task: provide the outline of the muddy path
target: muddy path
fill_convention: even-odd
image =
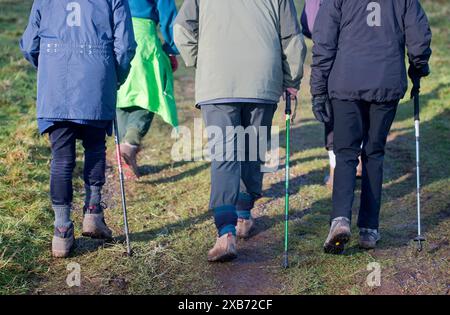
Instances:
[[[265,205],[261,205],[252,211],[252,214],[255,219],[255,227],[249,239],[238,239],[238,258],[230,263],[218,264],[214,265],[214,275],[220,286],[219,291],[224,294],[231,295],[242,295],[246,294],[255,295],[263,295],[278,294],[283,291],[282,283],[278,278],[278,271],[281,267],[280,243],[279,237],[275,236],[273,231],[266,229],[270,219],[264,215],[264,211]]]
[[[268,193],[263,200],[257,201],[255,207],[252,211],[252,216],[255,220],[255,225],[248,239],[239,239],[237,243],[238,257],[232,262],[214,265],[214,276],[219,284],[219,290],[221,294],[232,295],[274,295],[283,294],[287,290],[283,272],[284,233],[275,227],[276,224],[284,224],[284,185],[280,185]],[[266,185],[270,183],[284,181],[284,168],[280,168],[277,172],[265,176]],[[290,208],[290,224],[299,220],[305,215],[310,213],[311,209],[297,210]],[[308,176],[300,176],[294,183],[301,186],[306,183]],[[273,209],[279,209],[278,215],[274,215]],[[294,176],[299,174],[293,171]]]

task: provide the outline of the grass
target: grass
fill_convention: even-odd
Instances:
[[[122,222],[117,180],[113,168],[109,169],[105,195],[109,205],[107,219],[118,238],[117,242],[110,244],[80,238],[75,252],[69,260],[52,260],[49,249],[53,220],[48,195],[50,153],[47,139],[38,135],[35,120],[35,72],[21,57],[16,43],[26,23],[30,1],[0,0],[1,15],[0,20],[0,115],[2,123],[0,127],[0,294],[113,294],[203,294],[224,293],[224,278],[217,275],[224,268],[206,263],[205,254],[214,241],[215,229],[207,208],[209,193],[209,166],[206,162],[178,163],[171,161],[170,152],[174,140],[170,138],[171,129],[157,119],[145,141],[145,149],[139,159],[147,176],[135,183],[127,183],[130,224],[135,255],[130,259],[123,256]],[[423,1],[432,25],[434,36],[433,40],[432,75],[424,81],[422,92],[422,151],[424,228],[428,240],[424,252],[417,254],[410,240],[415,234],[415,203],[414,146],[412,106],[409,100],[402,101],[387,148],[381,231],[384,238],[378,250],[367,252],[358,250],[354,240],[344,256],[330,256],[322,253],[321,246],[326,235],[331,193],[321,184],[327,169],[327,155],[323,147],[322,126],[315,122],[310,111],[307,68],[301,94],[300,120],[292,128],[293,145],[291,247],[291,268],[285,271],[278,268],[282,248],[283,172],[266,175],[264,187],[265,197],[258,203],[266,219],[264,235],[275,242],[271,251],[273,259],[267,262],[270,277],[283,285],[279,292],[285,294],[379,294],[384,293],[417,294],[449,294],[450,167],[446,159],[450,152],[448,138],[450,126],[450,61],[446,54],[449,49],[450,5],[443,1]],[[176,91],[182,124],[191,127],[200,114],[193,106],[193,72],[182,67],[176,74]],[[80,237],[82,189],[80,156],[76,171],[74,220]],[[370,288],[365,284],[367,263],[377,261],[382,266],[382,287]],[[65,281],[67,275],[66,266],[70,261],[81,264],[82,284],[80,288],[68,288]],[[275,124],[283,128],[282,110],[276,114]],[[284,142],[284,133],[282,129],[280,143]],[[254,245],[264,247],[265,243]]]

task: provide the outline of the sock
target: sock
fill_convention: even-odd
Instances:
[[[85,185],[86,196],[85,199],[85,205],[86,207],[93,206],[98,206],[100,203],[102,198],[101,193],[102,187],[100,186],[91,186]]]
[[[250,194],[242,192],[239,193],[239,198],[236,206],[238,218],[242,219],[249,220],[251,216],[251,210],[254,206],[254,198]]]
[[[336,157],[333,151],[331,150],[332,151],[328,151],[329,159],[330,166],[331,168],[335,168],[336,166]]]
[[[249,210],[238,210],[237,213],[239,219],[249,220],[251,217],[251,211]]]
[[[53,205],[52,207],[54,211],[55,215],[55,219],[54,224],[55,228],[69,228],[72,224],[72,222],[70,218],[71,206],[69,205]]]
[[[216,226],[218,231],[219,237],[223,236],[223,235],[231,232],[234,235],[236,235],[236,231],[235,227],[237,223],[237,217],[236,208],[233,206],[222,206],[220,207],[214,208],[214,217]]]
[[[236,236],[236,227],[233,225],[227,225],[223,227],[219,230],[219,237],[220,237],[226,234],[231,233],[235,236]]]

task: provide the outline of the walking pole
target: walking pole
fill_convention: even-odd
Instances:
[[[426,239],[422,236],[421,225],[421,212],[420,191],[421,187],[420,180],[420,153],[419,149],[420,139],[420,108],[419,91],[420,87],[417,88],[413,96],[414,100],[414,113],[415,127],[416,149],[416,168],[417,190],[417,226],[418,232],[417,236],[414,240],[418,245],[418,251],[421,252],[423,248],[423,243]]]
[[[115,142],[116,150],[116,155],[118,166],[120,185],[123,214],[124,226],[124,231],[126,240],[127,254],[129,256],[133,255],[132,254],[129,236],[128,219],[127,214],[126,199],[125,192],[124,177],[123,173],[120,146],[120,142],[118,129],[117,118],[115,118],[113,123],[114,125]]]
[[[285,229],[284,252],[284,259],[283,264],[284,268],[289,268],[288,251],[289,227],[289,190],[290,168],[290,126],[292,110],[291,109],[291,96],[289,92],[286,92],[286,107],[285,111],[286,129],[286,155],[285,178]]]

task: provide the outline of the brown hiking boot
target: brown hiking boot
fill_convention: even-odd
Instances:
[[[252,229],[254,226],[254,222],[253,218],[251,218],[248,220],[240,218],[237,220],[236,231],[237,237],[242,238],[248,238]]]
[[[69,255],[74,245],[75,238],[74,235],[74,228],[73,223],[70,227],[66,228],[63,227],[59,228],[55,228],[54,234],[52,242],[52,253],[53,257],[58,258],[67,258]]]
[[[345,244],[349,242],[351,236],[350,225],[350,219],[343,217],[338,217],[333,220],[331,226],[329,234],[324,244],[324,249],[325,253],[337,254],[341,254],[344,250]]]
[[[236,237],[232,233],[228,233],[218,238],[215,245],[208,253],[208,262],[224,262],[233,260],[237,257],[236,242]]]
[[[140,176],[138,167],[137,162],[137,155],[140,150],[140,146],[133,145],[126,143],[122,143],[120,146],[121,153],[122,157],[123,158],[125,163],[129,166],[136,177],[137,179]],[[132,179],[134,178],[130,178],[128,179]],[[131,176],[126,176],[129,177]]]
[[[359,240],[359,244],[360,248],[369,250],[371,249],[375,249],[378,242],[381,238],[380,233],[375,229],[360,228]]]
[[[325,177],[325,181],[324,182],[327,187],[331,189],[333,189],[334,176],[335,168],[330,167],[330,174]]]
[[[357,167],[356,176],[358,178],[362,178],[362,160],[360,155],[359,157],[359,163]]]
[[[83,228],[82,235],[86,237],[90,237],[95,239],[99,239],[112,240],[112,232],[106,224],[103,211],[98,209],[102,206],[95,206],[93,207],[85,208],[85,211],[83,223]]]

